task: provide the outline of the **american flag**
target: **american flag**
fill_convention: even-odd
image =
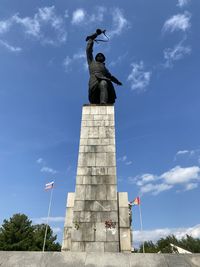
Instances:
[[[52,189],[54,185],[54,181],[50,182],[45,184],[45,190],[47,190]]]

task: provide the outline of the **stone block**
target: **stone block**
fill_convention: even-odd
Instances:
[[[113,114],[114,116],[114,106],[106,106],[107,112],[107,114]]]
[[[119,239],[118,227],[116,226],[115,228],[107,229],[106,230],[106,240],[107,242],[114,241],[116,242],[120,240]]]
[[[65,222],[64,226],[67,227],[73,227],[73,208],[67,208],[66,213]]]
[[[91,114],[91,108],[88,106],[84,106],[82,109],[82,114],[85,114],[83,115],[87,114],[86,115]]]
[[[99,115],[94,115],[88,114],[90,115],[86,114],[83,114],[82,117],[82,121],[87,120],[94,120],[94,116],[98,116]]]
[[[113,220],[112,221],[117,223],[118,221],[118,215],[117,211],[105,211],[101,212],[96,212],[97,216],[98,223],[99,222],[104,222],[104,223],[109,220]]]
[[[95,153],[79,153],[78,164],[79,167],[86,167],[95,166]]]
[[[83,242],[71,242],[71,251],[74,252],[84,252],[85,250],[85,243]]]
[[[120,208],[119,206],[119,216],[120,228],[123,227],[130,227],[129,211],[129,209],[127,208]]]
[[[116,166],[116,162],[115,153],[114,153],[108,152],[110,153],[106,153],[106,160],[107,166],[113,166],[111,167],[115,166],[114,167]]]
[[[107,242],[105,243],[104,244],[104,248],[105,246],[104,251],[107,252],[119,252],[119,243],[117,242]],[[123,266],[124,267],[124,265],[120,265],[118,266]],[[116,264],[115,266],[117,266]]]
[[[107,107],[105,106],[100,106],[99,109],[99,113],[100,115],[107,114]]]
[[[96,187],[96,200],[105,200],[106,198],[106,193],[107,195],[106,189],[106,185],[102,184],[98,185]]]
[[[76,211],[81,211],[85,210],[85,201],[81,200],[76,200],[75,203],[73,210]]]
[[[96,227],[95,240],[98,242],[102,241],[106,242],[106,234],[105,223],[103,223],[99,222],[101,223],[96,223]]]
[[[85,190],[85,185],[76,185],[75,200],[85,200],[85,192],[86,188]]]
[[[107,170],[107,174],[110,175],[116,175],[116,167],[108,167]]]
[[[83,178],[84,176],[77,175],[76,178],[76,184],[78,185],[82,185],[83,183]]]
[[[62,244],[62,251],[70,251],[71,249],[71,230],[73,229],[69,228],[65,228],[64,231],[64,236]]]
[[[109,168],[103,167],[92,167],[91,174],[92,175],[99,175],[97,176],[102,175],[107,175],[108,174],[108,170],[107,169]]]
[[[128,193],[126,192],[118,192],[119,207],[120,207],[128,208],[128,202],[129,204],[128,199]]]
[[[91,114],[95,115],[99,114],[100,109],[99,108],[97,105],[96,107],[92,107],[91,110]]]
[[[70,207],[74,207],[74,205],[75,193],[73,192],[69,192],[67,198],[67,207],[70,208]]]
[[[85,251],[88,252],[104,252],[104,242],[85,242]]]
[[[96,153],[96,166],[100,167],[103,166],[107,166],[106,153]]]
[[[88,127],[89,131],[88,132],[88,138],[92,138],[91,139],[95,138],[99,138],[99,127]]]
[[[77,171],[77,175],[81,175],[79,176],[84,175],[92,175],[92,169],[94,168],[90,167],[84,167],[78,166]]]
[[[89,136],[89,129],[91,128],[87,127],[82,127],[81,129],[80,138],[83,139],[87,139]]]
[[[96,198],[96,185],[85,185],[86,187],[86,192],[85,199],[88,200],[95,200]]]
[[[117,200],[117,189],[116,185],[113,185],[107,184],[106,187],[107,196],[107,200]]]
[[[84,139],[82,137],[80,140],[79,146],[80,144],[79,149],[80,151],[80,146],[84,146],[87,145],[88,139]]]
[[[122,252],[124,251],[131,252],[131,237],[130,228],[120,228],[120,247]]]
[[[74,227],[71,231],[71,241],[74,242],[74,241],[79,242],[83,241],[83,233],[82,229],[78,228],[80,229],[75,229]]]

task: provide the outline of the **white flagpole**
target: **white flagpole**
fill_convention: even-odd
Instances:
[[[48,212],[47,220],[46,225],[45,234],[44,238],[43,247],[42,251],[44,252],[45,251],[45,247],[47,234],[48,224],[51,207],[52,199],[53,192],[54,186],[54,184],[51,190],[50,198]]]
[[[142,220],[141,207],[141,202],[140,200],[139,206],[140,220],[141,229],[142,239],[143,249],[143,253],[145,253],[144,243],[143,230],[143,224]]]

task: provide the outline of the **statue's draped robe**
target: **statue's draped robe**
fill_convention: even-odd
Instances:
[[[99,83],[102,79],[103,80],[107,81],[108,87],[108,104],[112,104],[115,103],[116,95],[113,84],[112,84],[111,80],[110,80],[112,76],[108,70],[105,66],[105,64],[100,62],[95,61],[93,57],[93,47],[94,41],[91,39],[89,39],[87,45],[86,50],[87,60],[89,68],[90,77],[89,82],[89,99],[90,103],[95,104],[99,104],[100,102],[100,98]]]

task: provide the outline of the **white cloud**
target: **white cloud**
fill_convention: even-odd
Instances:
[[[102,22],[104,18],[104,16],[106,12],[106,8],[102,6],[99,6],[95,7],[93,12],[92,14],[88,14],[85,9],[81,8],[77,9],[73,12],[72,17],[71,23],[74,25],[85,25],[100,22]]]
[[[200,176],[200,168],[197,166],[195,166],[183,168],[179,166],[176,166],[167,172],[163,173],[160,177],[160,178],[164,179],[167,184],[172,184],[170,185],[177,184],[181,184],[188,183],[193,180],[199,180]]]
[[[10,20],[0,21],[0,34],[2,34],[8,32],[10,28],[11,27],[13,22],[11,18]]]
[[[131,161],[128,161],[124,164],[129,165],[130,165],[134,162]]]
[[[181,8],[189,4],[190,0],[178,0],[177,6],[181,7]]]
[[[117,161],[122,162],[126,165],[128,166],[132,164],[133,163],[130,159],[129,161],[127,155],[125,155],[117,159]]]
[[[113,23],[112,28],[113,28],[109,33],[110,38],[111,38],[116,35],[120,35],[124,29],[128,27],[129,25],[128,21],[127,20],[124,16],[122,10],[121,10],[118,8],[114,8],[112,11],[112,21],[113,19],[112,25]]]
[[[34,218],[30,219],[32,220],[34,224],[39,224],[46,223],[47,221],[47,217],[40,217],[38,218]],[[66,217],[61,217],[61,216],[59,217],[49,217],[49,222],[57,223],[62,222],[64,222],[65,218]]]
[[[38,158],[36,162],[39,164],[45,163],[44,162],[43,158]]]
[[[190,54],[191,52],[191,48],[188,46],[184,46],[183,47],[182,42],[180,42],[173,48],[166,48],[164,51],[164,58],[166,62],[165,62],[164,66],[167,68],[172,67],[175,60],[176,61],[177,61],[181,59],[185,56]]]
[[[72,15],[72,19],[71,23],[74,24],[81,24],[84,20],[86,16],[86,11],[84,9],[78,8],[80,9],[75,10]]]
[[[163,30],[165,32],[169,31],[172,32],[179,30],[184,31],[184,32],[190,28],[191,26],[190,20],[191,18],[191,14],[188,12],[183,13],[185,14],[179,14],[175,15],[170,18],[164,23]]]
[[[176,155],[181,155],[189,153],[189,151],[187,150],[181,150],[177,152]]]
[[[149,193],[153,195],[156,195],[164,191],[166,191],[178,186],[182,186],[182,190],[178,190],[177,192],[183,191],[187,191],[192,190],[198,187],[198,184],[200,180],[200,167],[197,166],[187,167],[184,168],[179,166],[177,166],[160,175],[155,175],[147,173],[142,175],[139,175],[135,177],[128,177],[129,183],[133,183],[137,185],[140,189],[140,193],[141,195],[147,193]]]
[[[64,230],[59,227],[52,227],[52,229],[54,234],[60,233]]]
[[[147,193],[151,193],[153,195],[157,195],[162,192],[170,189],[174,186],[163,183],[159,184],[154,184],[148,183],[150,184],[146,184],[142,186],[140,190],[141,194]]]
[[[40,171],[43,172],[52,174],[56,174],[57,172],[57,171],[49,167],[45,166],[43,167],[42,167]]]
[[[143,240],[146,241],[151,241],[155,242],[161,238],[164,238],[169,235],[174,235],[179,239],[186,237],[186,235],[189,235],[193,237],[194,238],[200,238],[200,225],[195,225],[194,227],[184,228],[165,228],[150,230],[137,231],[133,231],[133,238],[134,242],[136,245],[137,246],[141,244]]]
[[[5,48],[12,52],[21,52],[22,50],[23,49],[19,47],[15,47],[2,40],[0,40],[0,45],[4,46]]]
[[[80,51],[77,53],[75,53],[72,57],[66,56],[63,62],[63,65],[66,72],[68,72],[70,70],[70,66],[75,62],[80,61],[78,60],[83,60],[84,62],[85,63],[85,60],[86,56],[84,51]],[[84,65],[83,63],[83,65],[85,70],[85,64]]]
[[[185,192],[186,191],[192,190],[198,187],[198,184],[196,183],[188,183],[190,184],[186,184],[185,188]]]
[[[25,34],[34,38],[38,39],[41,43],[46,44],[56,45],[65,42],[67,37],[67,33],[65,29],[65,26],[64,21],[62,17],[56,14],[56,11],[55,6],[51,6],[47,7],[43,7],[38,9],[37,13],[36,13],[31,17],[22,17],[18,14],[13,15],[10,19],[2,21],[0,21],[0,33],[3,33],[9,30],[14,24],[19,25],[23,28]],[[48,28],[49,26],[49,30],[47,30]]]
[[[137,90],[138,92],[145,91],[145,89],[149,84],[151,76],[151,72],[150,71],[146,71],[143,69],[145,69],[143,61],[140,61],[140,63],[132,63],[131,65],[132,69],[131,72],[128,77],[128,81],[132,82],[131,83],[131,89],[133,90]]]

